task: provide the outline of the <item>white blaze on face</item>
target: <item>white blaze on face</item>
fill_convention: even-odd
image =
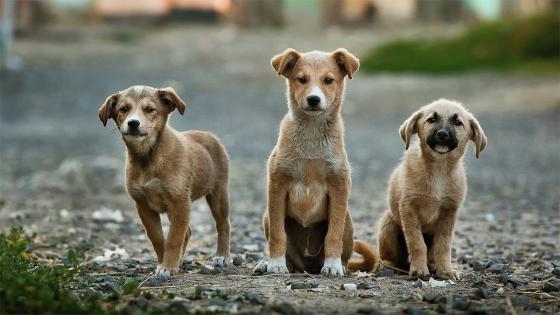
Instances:
[[[314,96],[318,96],[320,99],[319,108],[321,109],[325,109],[327,104],[326,103],[326,99],[325,95],[319,86],[314,86],[310,91],[307,97]]]

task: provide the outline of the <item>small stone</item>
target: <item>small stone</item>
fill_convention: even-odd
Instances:
[[[376,277],[391,277],[395,275],[395,271],[391,270],[393,269],[386,268],[384,268],[382,269],[376,273]]]
[[[262,259],[262,255],[257,253],[246,253],[245,257],[246,257],[247,262],[250,263],[256,262]]]
[[[560,268],[556,267],[558,268],[554,268],[552,271],[552,274],[556,276],[560,276]]]
[[[407,314],[414,315],[424,315],[428,313],[425,310],[417,308],[413,308],[411,307],[406,309],[403,311]]]
[[[168,309],[168,310],[178,312],[186,312],[188,311],[190,307],[189,306],[185,301],[180,300],[176,300],[169,304]]]
[[[515,305],[520,305],[525,306],[529,305],[529,301],[528,297],[521,295],[516,295],[512,297],[512,303],[517,304]]]
[[[226,301],[223,300],[223,299],[215,297],[214,297],[210,299],[208,303],[211,305],[216,306],[223,307],[227,305]]]
[[[485,315],[490,313],[487,307],[481,304],[472,302],[474,303],[469,304],[468,311],[469,314],[478,315]]]
[[[447,297],[442,295],[440,295],[433,293],[429,293],[425,295],[424,294],[423,299],[424,301],[431,304],[441,303],[446,304],[447,302]]]
[[[471,259],[470,264],[474,271],[483,271],[486,269],[487,265],[487,264],[480,262],[482,261],[476,260],[472,260]]]
[[[423,283],[422,280],[418,279],[413,286],[415,288],[421,288],[423,287]]]
[[[250,292],[245,293],[245,298],[250,302],[253,304],[263,305],[266,304],[266,298],[260,293],[252,291],[248,291]]]
[[[288,315],[296,314],[297,313],[294,307],[290,304],[286,302],[282,302],[272,306],[272,309],[277,312],[281,314]]]
[[[468,264],[472,258],[472,256],[468,255],[463,255],[459,256],[457,260],[459,264]]]
[[[374,307],[366,306],[367,307],[362,307],[356,310],[357,313],[360,314],[372,315],[383,314],[378,309]]]
[[[508,271],[510,267],[504,264],[493,264],[488,268],[488,272],[489,271],[496,274],[504,273]]]
[[[487,299],[491,296],[491,292],[488,288],[484,287],[480,287],[475,290],[474,294],[477,298],[482,299]]]
[[[469,306],[470,303],[467,297],[463,296],[458,296],[460,297],[455,298],[453,302],[453,309],[460,310],[467,310]]]
[[[542,290],[545,292],[553,292],[560,291],[560,286],[552,283],[550,280],[549,282],[545,282],[542,287]]]
[[[536,312],[540,311],[540,306],[537,304],[530,304],[525,307],[525,310],[530,311]]]
[[[353,283],[346,283],[342,285],[341,289],[345,290],[346,291],[353,291],[357,290],[357,285]]]
[[[243,257],[240,255],[235,255],[233,259],[233,264],[238,267],[242,265],[244,261]]]
[[[362,282],[358,284],[357,287],[358,290],[366,290],[371,289],[376,287],[372,284],[367,283],[363,282]]]
[[[289,282],[289,286],[291,290],[305,289],[309,289],[316,288],[319,286],[320,280],[316,278],[315,278],[304,281],[291,281]]]

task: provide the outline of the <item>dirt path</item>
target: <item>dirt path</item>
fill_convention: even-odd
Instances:
[[[378,275],[355,274],[335,279],[304,275],[276,276],[252,276],[252,267],[265,256],[265,244],[259,221],[265,206],[265,161],[276,140],[278,123],[286,110],[283,81],[268,66],[271,55],[291,46],[302,50],[344,47],[361,54],[369,45],[391,35],[418,31],[401,31],[393,33],[327,31],[321,38],[310,32],[257,31],[245,34],[229,29],[178,26],[154,29],[142,35],[129,29],[59,29],[17,42],[16,50],[27,62],[26,71],[0,79],[0,229],[4,231],[13,224],[24,224],[29,232],[36,233],[41,252],[63,255],[70,249],[78,249],[94,259],[108,249],[123,248],[128,256],[90,265],[91,275],[82,280],[101,292],[111,291],[111,284],[132,278],[143,281],[155,268],[152,252],[123,186],[124,148],[113,127],[103,128],[97,118],[97,107],[112,92],[139,83],[156,86],[173,85],[190,105],[185,116],[174,115],[171,123],[178,129],[201,129],[214,131],[225,143],[232,158],[231,202],[232,206],[232,251],[240,265],[219,272],[209,267],[215,244],[214,228],[208,208],[202,201],[195,204],[192,215],[193,236],[181,275],[166,283],[148,280],[142,290],[156,295],[149,302],[144,294],[125,303],[141,312],[152,308],[166,310],[198,310],[248,313],[272,310],[278,313],[380,313],[465,312],[477,313],[534,312],[554,313],[560,311],[560,295],[552,289],[558,288],[560,261],[560,170],[560,88],[560,77],[484,73],[440,77],[375,74],[361,74],[349,83],[344,109],[347,148],[353,169],[353,188],[350,205],[355,224],[355,237],[375,243],[376,221],[386,206],[386,184],[390,170],[396,165],[404,149],[396,131],[401,122],[416,108],[441,96],[462,101],[477,115],[489,138],[488,148],[477,161],[470,150],[466,160],[469,178],[469,195],[461,212],[454,243],[453,262],[464,279],[456,283],[419,282],[383,269]],[[123,216],[107,220],[94,220],[95,212],[104,209]],[[302,285],[308,289],[290,290],[290,280]],[[357,290],[341,290],[343,283],[357,284]]]

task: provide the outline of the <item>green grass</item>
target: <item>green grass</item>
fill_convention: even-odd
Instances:
[[[512,18],[490,23],[485,23],[471,28],[459,37],[444,39],[429,40],[415,39],[392,41],[370,50],[361,58],[362,68],[369,72],[385,71],[390,72],[418,72],[438,74],[488,69],[503,71],[544,72],[560,72],[560,13],[552,12],[541,15],[525,18]]]

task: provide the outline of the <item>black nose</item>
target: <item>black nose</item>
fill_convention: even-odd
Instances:
[[[449,137],[449,133],[444,130],[440,130],[436,133],[436,137],[440,140],[447,140]]]
[[[129,120],[127,124],[128,124],[129,128],[136,129],[139,127],[140,123],[140,121],[135,119],[131,119],[133,120]]]
[[[317,107],[321,101],[320,97],[319,96],[311,95],[313,96],[308,96],[307,99],[306,98],[308,104],[312,107]]]

